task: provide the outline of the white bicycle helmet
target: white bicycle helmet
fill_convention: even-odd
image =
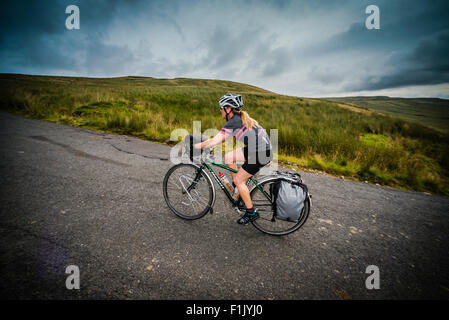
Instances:
[[[219,101],[220,109],[223,109],[228,106],[239,111],[243,106],[243,100],[241,95],[236,95],[229,93],[221,97]]]

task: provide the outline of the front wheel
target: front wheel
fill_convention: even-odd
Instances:
[[[199,167],[193,164],[187,163],[181,163],[170,168],[163,181],[163,192],[166,203],[173,213],[184,219],[191,220],[198,219],[204,216],[212,208],[214,196],[214,191],[212,183],[208,175]]]
[[[304,206],[298,220],[292,222],[279,219],[275,216],[271,199],[270,186],[280,180],[279,178],[275,177],[261,182],[258,186],[253,187],[250,192],[251,197],[254,207],[259,209],[258,214],[259,212],[260,217],[251,223],[262,232],[272,235],[280,236],[289,234],[299,229],[306,221],[309,215],[310,209],[310,200],[308,196],[304,202]]]

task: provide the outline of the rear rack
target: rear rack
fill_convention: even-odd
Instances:
[[[282,177],[299,182],[299,183],[303,184],[303,180],[299,172],[294,172],[282,171],[278,170],[276,171],[275,171],[274,175]]]

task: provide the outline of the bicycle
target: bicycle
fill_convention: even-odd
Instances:
[[[210,176],[206,170],[207,169],[233,206],[237,213],[242,214],[246,208],[243,202],[240,198],[234,200],[232,196],[213,169],[212,166],[217,166],[222,169],[232,172],[237,172],[237,171],[224,165],[211,160],[209,151],[201,155],[196,163],[191,161],[182,162],[171,167],[166,174],[163,181],[163,192],[166,203],[172,212],[183,219],[192,220],[198,219],[204,217],[208,212],[213,213],[213,208],[216,198],[216,193],[214,185]],[[294,174],[277,171],[275,174],[263,177],[259,183],[254,176],[248,179],[247,186],[252,185],[250,192],[254,207],[256,207],[260,216],[257,220],[251,222],[254,227],[260,231],[272,235],[280,236],[289,234],[299,229],[306,221],[309,215],[311,204],[311,196],[307,190],[307,194],[302,211],[298,220],[293,222],[277,219],[274,209],[270,185],[280,180],[296,182],[301,179],[298,173]],[[172,195],[170,191],[174,191]]]

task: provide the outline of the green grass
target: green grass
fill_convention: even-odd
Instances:
[[[360,136],[362,142],[367,145],[382,148],[387,148],[392,146],[393,142],[391,138],[382,134],[364,133]]]
[[[444,132],[448,132],[449,128],[449,100],[433,98],[395,98],[389,97],[378,96],[374,97],[354,97],[332,98],[328,98],[328,100],[353,104],[365,108],[393,116],[407,121],[411,121],[431,127]]]
[[[297,164],[304,168],[311,168],[355,179],[418,191],[430,192],[449,196],[449,134],[416,123],[373,112],[358,112],[338,106],[337,102],[279,95],[250,85],[226,81],[198,79],[160,79],[136,77],[128,77],[105,79],[33,76],[0,74],[0,93],[2,109],[29,117],[89,128],[137,136],[150,140],[168,143],[172,130],[183,127],[191,132],[193,121],[201,121],[203,130],[210,128],[220,129],[224,123],[218,108],[218,99],[224,94],[230,92],[243,94],[246,109],[267,131],[278,128],[279,146],[279,160]]]

